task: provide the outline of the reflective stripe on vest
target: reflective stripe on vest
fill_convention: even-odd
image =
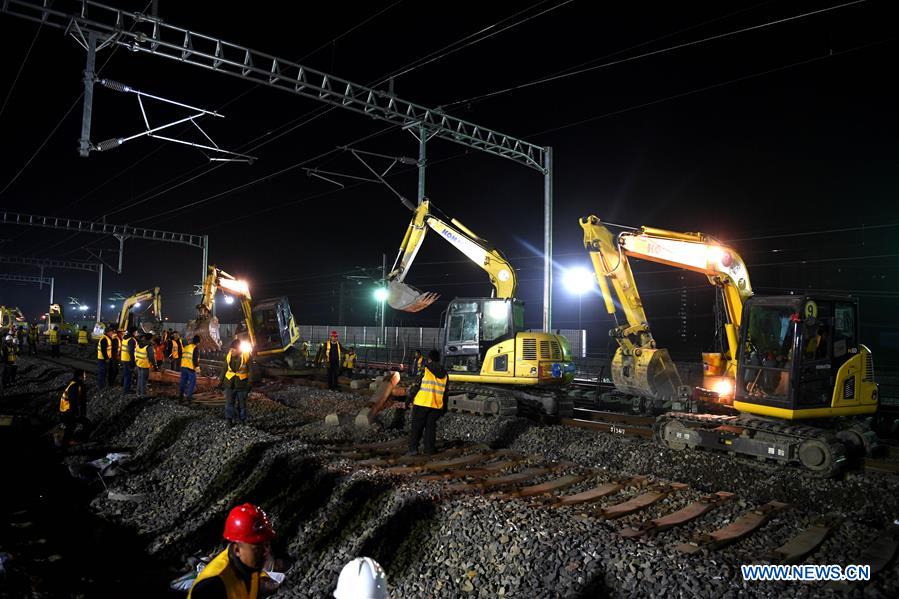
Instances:
[[[49,332],[49,339],[51,344],[58,344],[59,340],[58,331],[52,328]]]
[[[18,351],[16,347],[12,346],[8,348],[6,358],[6,362],[10,364],[15,364],[17,357],[17,353]]]
[[[251,574],[249,591],[245,583],[235,573],[229,562],[228,547],[211,561],[198,575],[188,595],[188,599],[192,599],[192,589],[201,581],[209,578],[218,577],[224,585],[227,599],[256,599],[258,595],[259,579],[260,575],[257,571]]]
[[[326,341],[325,346],[325,357],[326,361],[330,361],[330,349],[331,343]],[[337,363],[340,364],[341,362],[341,347],[339,342],[335,344],[337,347]]]
[[[142,346],[138,344],[136,347],[134,356],[135,358],[136,366],[139,368],[150,368],[151,364],[148,358],[147,347],[146,345]]]
[[[416,361],[416,369],[415,376],[417,376],[422,372],[424,359],[423,357],[419,357]]]
[[[193,354],[197,346],[196,344],[191,343],[183,347],[183,352],[181,358],[181,367],[186,368],[192,370],[196,370],[196,366],[194,362]]]
[[[78,333],[78,344],[85,345],[87,345],[88,341],[87,331],[81,329]]]
[[[232,352],[230,349],[225,360],[227,371],[225,375],[226,379],[230,380],[236,375],[241,380],[246,380],[249,376],[248,355],[244,353],[241,353],[241,363],[236,372],[232,370],[231,366]]]
[[[104,335],[99,341],[97,347],[97,360],[106,360],[112,358],[112,343],[110,338]],[[102,346],[104,339],[106,342],[106,349],[104,354]]]
[[[127,338],[121,347],[120,356],[120,360],[124,363],[129,363],[133,361],[130,343],[134,343],[136,341],[132,338]]]
[[[420,388],[414,399],[414,405],[438,409],[442,409],[444,400],[444,395],[446,387],[447,377],[439,378],[434,375],[429,369],[425,368]]]
[[[71,407],[71,403],[68,398],[68,393],[72,386],[77,384],[75,381],[71,381],[63,392],[60,401],[59,407],[59,411],[62,413],[69,411]]]

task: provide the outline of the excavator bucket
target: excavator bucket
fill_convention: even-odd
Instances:
[[[435,302],[439,298],[439,294],[431,292],[422,292],[413,287],[400,282],[389,282],[388,289],[387,303],[394,309],[407,312],[418,312],[426,308]]]
[[[220,326],[218,318],[214,316],[200,317],[187,323],[186,338],[190,339],[195,335],[199,336],[200,342],[199,347],[201,351],[216,351],[222,349],[222,343],[220,335]]]

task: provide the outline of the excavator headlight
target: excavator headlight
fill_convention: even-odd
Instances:
[[[248,341],[241,341],[240,344],[239,348],[241,352],[247,354],[251,353],[253,348],[252,344]]]
[[[734,388],[732,383],[729,379],[723,378],[714,383],[712,390],[720,396],[718,397],[733,397]]]

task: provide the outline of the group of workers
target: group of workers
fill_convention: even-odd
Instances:
[[[319,344],[315,358],[311,358],[308,341],[304,341],[299,349],[306,367],[327,367],[329,388],[336,388],[337,377],[341,374],[352,375],[356,366],[357,355],[354,347],[345,348],[339,340],[338,331],[331,331],[328,340]]]
[[[276,533],[266,512],[256,505],[246,503],[232,508],[227,517],[222,535],[227,544],[198,574],[188,594],[188,599],[257,599],[265,578],[264,567],[271,562],[271,543],[276,538]],[[373,558],[361,557],[352,560],[341,569],[333,596],[336,599],[388,599],[387,579],[383,568]]]

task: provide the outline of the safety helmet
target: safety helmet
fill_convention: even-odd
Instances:
[[[223,536],[227,541],[240,542],[252,544],[260,544],[270,541],[276,534],[266,513],[260,508],[249,503],[232,508],[226,520]]]
[[[376,560],[368,557],[354,558],[343,567],[339,576],[337,586],[333,594],[334,599],[389,599],[385,572]]]

